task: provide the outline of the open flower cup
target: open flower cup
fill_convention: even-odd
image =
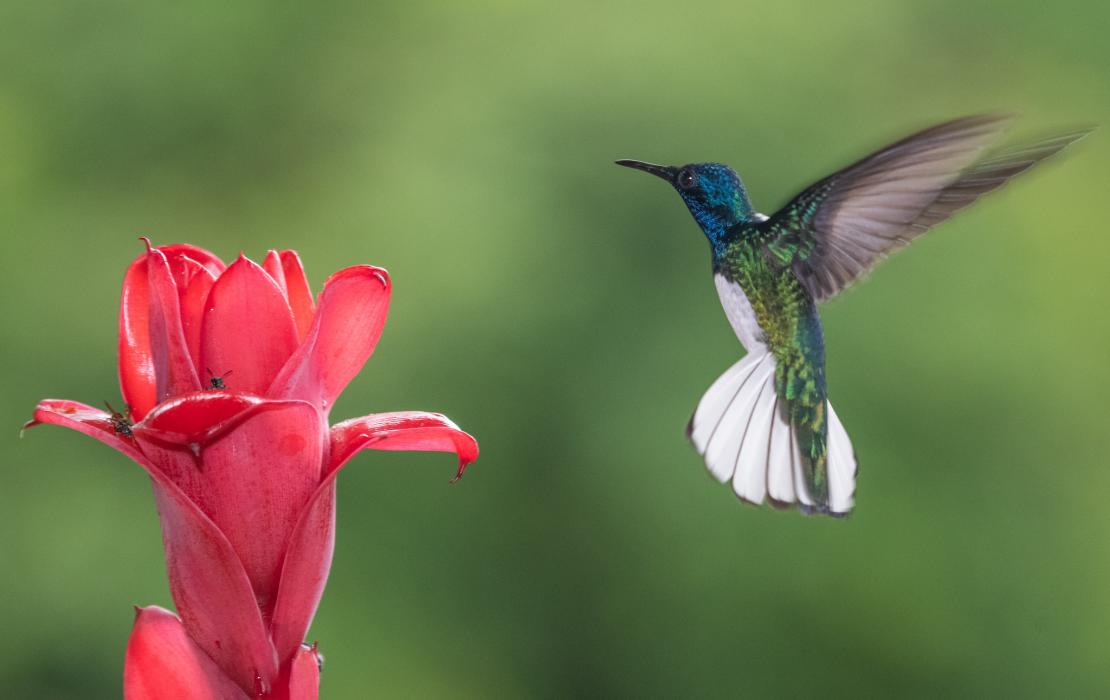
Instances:
[[[163,533],[170,588],[180,618],[158,607],[139,609],[127,654],[124,688],[129,698],[160,697],[168,682],[202,692],[194,697],[317,697],[316,650],[302,644],[324,589],[335,545],[336,474],[360,449],[449,451],[459,456],[458,478],[479,453],[476,441],[440,413],[410,412],[374,414],[328,426],[329,407],[372,354],[386,319],[392,284],[385,270],[362,264],[332,274],[315,302],[297,253],[270,251],[261,267],[242,255],[229,266],[208,251],[188,245],[149,246],[131,265],[124,279],[119,324],[119,378],[129,415],[115,414],[69,400],[42,400],[29,424],[49,423],[70,427],[121,451],[150,475]]]

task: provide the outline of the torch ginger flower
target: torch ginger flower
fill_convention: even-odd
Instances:
[[[43,400],[28,425],[50,423],[72,428],[117,449],[140,465],[150,475],[162,528],[171,593],[180,617],[156,607],[139,608],[126,656],[125,693],[129,699],[165,697],[316,698],[318,679],[316,650],[302,644],[322,594],[334,550],[337,472],[361,449],[448,451],[459,456],[458,478],[479,453],[476,441],[441,414],[416,412],[374,414],[328,426],[329,408],[373,352],[386,318],[392,283],[384,269],[364,265],[345,268],[328,279],[315,304],[300,261],[294,251],[270,251],[261,267],[242,255],[228,267],[210,252],[188,245],[150,247],[131,264],[124,279],[119,324],[119,378],[129,415],[112,414],[74,401]]]

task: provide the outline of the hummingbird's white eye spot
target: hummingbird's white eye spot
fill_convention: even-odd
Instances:
[[[684,190],[692,189],[696,183],[696,178],[692,170],[688,169],[683,169],[678,175],[676,180],[679,187]]]

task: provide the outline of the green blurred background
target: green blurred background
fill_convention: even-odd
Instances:
[[[138,468],[107,448],[57,427],[15,436],[39,397],[118,401],[114,351],[119,282],[143,235],[261,258],[268,246],[299,249],[315,286],[338,267],[367,261],[390,269],[395,285],[391,318],[375,356],[337,404],[333,419],[406,408],[443,411],[479,438],[483,455],[460,485],[447,487],[454,463],[442,454],[365,453],[341,478],[336,564],[311,634],[326,655],[324,698],[788,697],[1093,696],[1110,694],[1110,476],[1106,455],[1110,148],[1105,130],[937,230],[825,308],[831,394],[862,461],[856,514],[841,523],[743,506],[707,476],[681,431],[700,394],[742,351],[722,315],[709,275],[707,245],[677,198],[658,181],[610,165],[617,156],[671,162],[724,160],[740,170],[759,209],[771,210],[802,186],[889,141],[932,122],[980,110],[1020,110],[1023,134],[1110,121],[1110,4],[946,1],[897,3],[374,3],[286,4],[4,3],[0,8],[0,198],[5,246],[2,334],[0,612],[0,686],[10,698],[118,697],[132,604],[170,604],[150,487]]]

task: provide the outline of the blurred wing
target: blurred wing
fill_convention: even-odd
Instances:
[[[909,137],[879,151],[807,188],[768,221],[766,225],[780,234],[779,250],[797,250],[793,263],[798,276],[817,300],[827,299],[851,284],[888,254],[900,248],[930,228],[1027,169],[1089,133],[1088,129],[985,155],[985,149],[997,140],[1010,122],[1009,116],[977,115],[943,123]]]

